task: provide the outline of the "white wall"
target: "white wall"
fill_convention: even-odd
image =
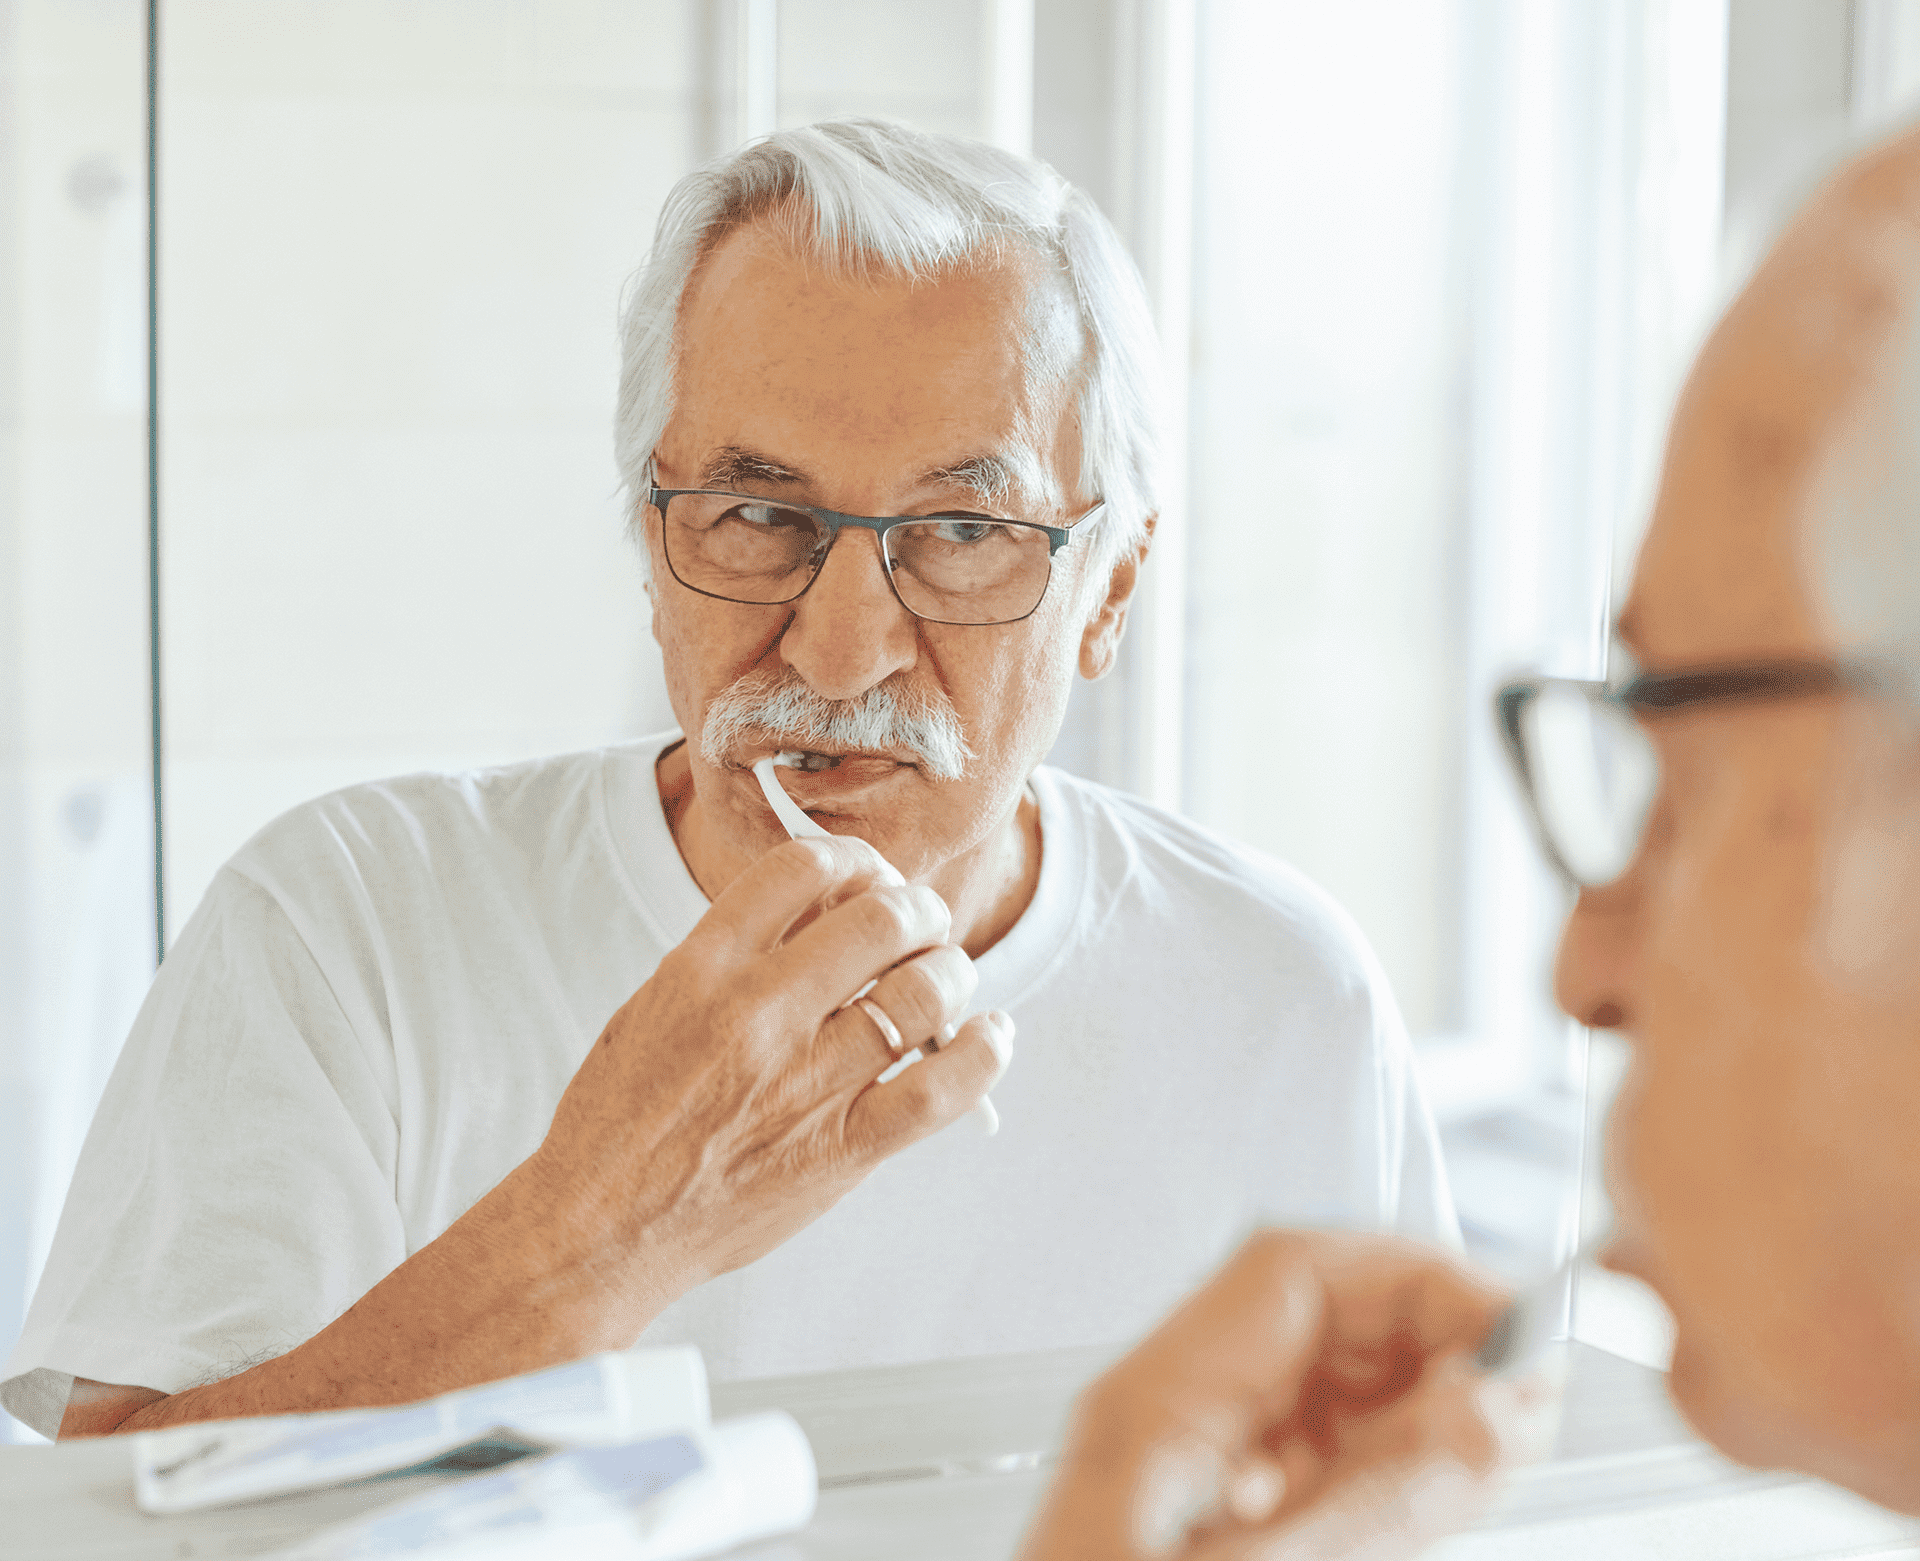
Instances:
[[[716,9],[680,0],[430,0],[398,7],[388,0],[168,0],[163,77],[164,595],[169,929],[176,932],[220,862],[273,814],[335,785],[414,768],[458,768],[603,742],[672,724],[617,499],[608,435],[616,371],[612,330],[622,283],[644,254],[662,198],[713,139]],[[970,0],[909,6],[790,0],[779,8],[781,122],[873,111],[965,133],[979,128],[980,8]]]
[[[334,785],[417,767],[461,767],[598,743],[670,724],[633,559],[624,538],[608,435],[616,371],[612,331],[622,282],[644,253],[665,191],[693,162],[693,7],[678,0],[275,4],[172,0],[165,8],[163,223],[164,595],[170,924],[175,932],[220,862],[272,814]]]

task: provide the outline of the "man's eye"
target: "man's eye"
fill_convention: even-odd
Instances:
[[[1005,529],[994,522],[963,517],[940,517],[933,528],[934,533],[941,541],[959,544],[977,543]]]
[[[741,521],[756,527],[772,529],[791,528],[813,530],[812,518],[806,512],[767,504],[742,504],[731,507],[724,518]]]

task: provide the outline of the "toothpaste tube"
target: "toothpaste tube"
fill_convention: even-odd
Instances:
[[[682,1561],[806,1526],[817,1502],[817,1472],[807,1438],[790,1416],[776,1410],[629,1444],[558,1452],[421,1494],[364,1517],[323,1530],[277,1555],[280,1561],[381,1561],[392,1556],[458,1557],[463,1561],[507,1561],[564,1555],[571,1561]]]
[[[553,1368],[394,1407],[199,1423],[138,1434],[133,1439],[136,1501],[146,1513],[178,1513],[386,1475],[482,1469],[554,1448],[629,1443],[659,1432],[705,1428],[711,1417],[704,1366],[697,1348],[676,1346],[600,1354]]]

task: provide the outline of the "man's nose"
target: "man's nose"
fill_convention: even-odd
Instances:
[[[855,698],[919,659],[917,620],[900,604],[889,583],[877,534],[851,529],[838,535],[817,578],[795,605],[794,616],[779,644],[783,659],[822,697],[837,700]]]
[[[1629,880],[1623,879],[1605,887],[1582,889],[1563,929],[1555,961],[1554,990],[1557,1003],[1572,1019],[1592,1029],[1624,1028],[1632,1023],[1631,984],[1632,931],[1636,894]]]

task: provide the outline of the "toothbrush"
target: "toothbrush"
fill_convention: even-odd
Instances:
[[[793,802],[775,776],[775,766],[798,767],[801,756],[788,750],[760,758],[752,768],[768,803],[791,838],[832,838],[830,832],[813,820]]]
[[[1573,1271],[1582,1263],[1590,1261],[1600,1246],[1598,1239],[1587,1242],[1549,1275],[1516,1293],[1495,1320],[1473,1358],[1478,1368],[1492,1376],[1523,1369],[1535,1360],[1556,1335],[1557,1327],[1565,1311],[1567,1288]]]
[[[831,833],[809,817],[792,799],[775,776],[775,767],[804,768],[804,755],[794,751],[783,751],[762,757],[753,766],[753,772],[771,809],[792,838],[832,838]],[[983,1095],[970,1112],[983,1136],[995,1136],[999,1127],[998,1113],[991,1100]],[[950,1042],[955,1038],[954,1025],[944,1025],[937,1040],[924,1048],[917,1048],[900,1059],[902,1064]],[[875,983],[870,983],[843,1006],[849,1006],[865,997]]]

